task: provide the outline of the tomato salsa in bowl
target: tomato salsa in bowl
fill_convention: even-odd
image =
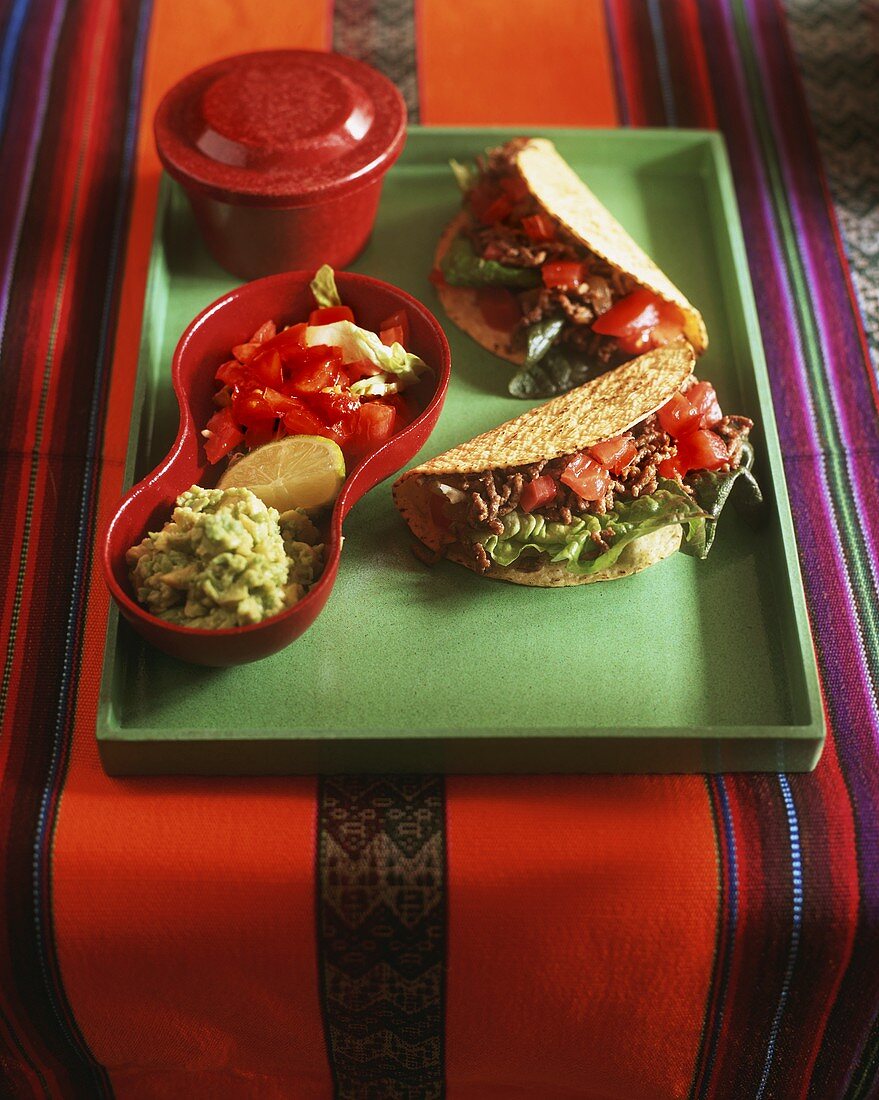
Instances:
[[[426,442],[440,414],[451,371],[450,349],[439,323],[425,306],[400,289],[367,276],[341,272],[335,276],[340,298],[360,328],[375,334],[376,340],[400,357],[403,349],[395,337],[404,336],[406,351],[427,365],[401,395],[374,392],[389,375],[369,375],[363,365],[363,383],[340,362],[345,357],[322,351],[312,356],[296,339],[318,308],[312,290],[313,270],[271,276],[243,285],[209,305],[186,327],[172,360],[172,381],[181,416],[175,443],[161,464],[130,490],[111,519],[102,544],[104,577],[121,614],[146,640],[175,657],[202,665],[227,666],[265,657],[285,647],[310,626],[326,602],[337,574],[342,546],[342,525],[349,510],[365,493],[406,464]],[[151,531],[159,531],[171,516],[177,496],[194,484],[213,489],[226,467],[225,454],[267,442],[268,421],[248,416],[242,399],[226,436],[216,430],[218,412],[231,408],[235,385],[222,379],[225,372],[231,380],[234,364],[246,367],[251,344],[262,329],[262,351],[288,332],[287,341],[296,345],[275,386],[240,386],[241,394],[274,391],[278,405],[268,439],[287,434],[323,435],[340,443],[348,471],[327,523],[323,572],[304,597],[278,614],[251,625],[206,630],[171,623],[149,612],[135,600],[125,554]],[[271,350],[262,356],[265,371],[277,370]],[[312,324],[334,325],[328,314],[316,315]],[[323,402],[319,392],[329,390],[336,401]]]

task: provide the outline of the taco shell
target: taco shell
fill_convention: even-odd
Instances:
[[[471,558],[444,542],[443,535],[431,517],[429,478],[447,475],[475,474],[494,469],[505,469],[571,454],[627,431],[659,409],[691,376],[696,358],[689,344],[682,340],[645,354],[432,459],[404,473],[392,487],[395,504],[415,536],[430,549],[473,569]],[[578,576],[565,570],[564,563],[541,562],[536,567],[533,559],[503,567],[493,562],[487,577],[540,587],[559,587],[617,578],[635,573],[677,551],[681,540],[681,526],[670,526],[630,542],[614,565],[601,573]]]
[[[584,248],[600,257],[622,274],[680,309],[685,321],[684,333],[698,356],[708,347],[707,331],[700,313],[642,249],[559,154],[550,140],[534,138],[521,143],[513,161],[533,197],[549,216],[562,225]],[[437,289],[444,308],[455,324],[488,350],[514,363],[524,363],[524,351],[512,347],[512,334],[501,333],[487,324],[478,306],[478,288],[458,287],[441,284]],[[434,265],[438,268],[446,251],[467,221],[467,215],[462,211],[446,228],[440,239]]]

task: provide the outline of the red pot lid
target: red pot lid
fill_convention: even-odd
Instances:
[[[275,50],[236,55],[190,73],[165,95],[155,116],[155,134],[159,156],[169,173],[184,185],[236,205],[297,206],[328,199],[363,186],[387,170],[400,153],[405,140],[406,106],[398,90],[387,78],[371,67],[340,54],[303,50]]]

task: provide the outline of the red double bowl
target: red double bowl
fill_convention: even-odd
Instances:
[[[135,601],[125,560],[126,550],[169,521],[177,496],[192,485],[214,486],[225,464],[208,465],[199,432],[214,410],[215,371],[229,356],[230,348],[245,341],[268,318],[285,325],[306,319],[313,303],[309,286],[313,272],[290,272],[247,283],[212,303],[190,323],[177,345],[172,362],[172,380],[181,416],[177,437],[166,459],[126,495],[109,523],[102,544],[102,565],[109,590],[125,620],[154,646],[179,659],[207,666],[228,666],[263,658],[289,645],[311,625],[327,601],[337,576],[342,548],[342,525],[349,510],[365,493],[406,464],[421,449],[437,422],[448,386],[451,364],[448,342],[437,320],[421,303],[400,289],[364,275],[337,272],[336,279],[342,300],[353,309],[360,325],[377,330],[382,318],[405,309],[410,321],[409,350],[420,356],[431,368],[406,395],[419,412],[412,421],[350,470],[332,511],[326,545],[326,563],[322,575],[303,599],[279,614],[254,625],[204,631],[169,623],[149,613]]]

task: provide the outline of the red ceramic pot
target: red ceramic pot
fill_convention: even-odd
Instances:
[[[294,269],[314,269],[326,262],[338,270],[350,264],[365,246],[374,224],[384,175],[397,158],[405,142],[406,108],[398,89],[378,71],[343,55],[304,50],[275,50],[233,56],[191,73],[166,93],[155,116],[157,151],[168,173],[184,186],[202,235],[219,264],[244,280]]]
[[[352,307],[360,325],[375,328],[390,314],[405,309],[410,321],[409,349],[420,356],[431,369],[406,395],[419,411],[414,420],[355,466],[348,475],[330,516],[325,570],[304,598],[281,614],[249,626],[214,630],[200,630],[168,623],[149,613],[134,599],[125,562],[126,551],[170,519],[176,497],[193,484],[214,487],[226,463],[208,465],[199,433],[214,410],[215,370],[229,356],[231,347],[246,341],[267,318],[286,324],[306,319],[313,303],[309,287],[313,272],[290,272],[243,285],[209,306],[191,322],[178,343],[172,363],[172,381],[180,411],[180,428],[168,457],[127,494],[111,519],[102,543],[102,565],[107,585],[123,617],[149,642],[173,656],[200,665],[227,666],[263,658],[285,647],[311,625],[327,600],[337,574],[342,546],[342,524],[350,508],[371,488],[400,469],[421,449],[439,418],[450,375],[450,352],[442,328],[425,306],[401,290],[368,276],[337,272],[336,280],[343,301]]]

